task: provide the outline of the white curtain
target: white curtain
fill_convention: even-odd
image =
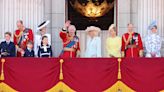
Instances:
[[[4,34],[6,31],[10,31],[10,32],[14,33],[14,30],[15,31],[17,27],[16,26],[16,21],[20,19],[21,20],[23,20],[25,26],[32,29],[35,33],[36,31],[37,25],[41,22],[43,21],[44,15],[44,1],[42,0],[0,0],[0,37],[1,41],[4,37],[3,33]]]

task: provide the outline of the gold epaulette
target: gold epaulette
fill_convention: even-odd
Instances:
[[[17,35],[15,31],[14,35],[17,39],[18,38],[23,34],[23,31],[22,31]]]

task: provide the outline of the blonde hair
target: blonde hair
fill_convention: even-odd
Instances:
[[[116,33],[116,25],[115,24],[111,24],[111,25],[108,29],[108,31],[111,31],[113,29]]]

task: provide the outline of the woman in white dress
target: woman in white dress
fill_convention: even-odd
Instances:
[[[150,31],[151,29],[151,33],[150,34],[146,36],[145,41],[146,55],[146,57],[150,58],[153,57],[161,57],[161,53],[160,52],[162,44],[162,40],[158,34],[157,33],[158,29],[157,31],[157,27],[156,24],[152,24],[149,29]]]
[[[46,26],[51,22],[48,20],[46,21],[45,21],[39,25],[37,29],[39,32],[39,34],[36,34],[34,40],[35,38],[34,47],[35,55],[36,57],[38,53],[37,53],[39,49],[39,46],[41,46],[42,37],[45,36],[49,37],[48,38],[48,44],[51,45],[51,36],[48,32],[47,34],[47,30]]]
[[[87,43],[86,47],[85,56],[86,57],[90,58],[101,57],[101,39],[98,34],[100,34],[98,33],[102,30],[99,28],[94,26],[90,26],[89,28],[88,26],[86,30],[85,30],[87,33]]]

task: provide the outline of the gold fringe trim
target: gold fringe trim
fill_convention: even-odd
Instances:
[[[5,80],[4,73],[4,67],[5,59],[1,59],[2,67],[1,66],[1,71],[0,80],[3,80],[1,81]]]
[[[63,68],[62,68],[64,61],[63,59],[60,59],[60,71],[59,80],[63,80],[64,79],[63,74]]]
[[[17,39],[18,38],[21,36],[22,36],[23,32],[24,31],[19,31],[21,32],[17,35],[15,32],[14,35]]]
[[[122,61],[120,57],[118,60],[118,79],[121,80],[121,61]]]

